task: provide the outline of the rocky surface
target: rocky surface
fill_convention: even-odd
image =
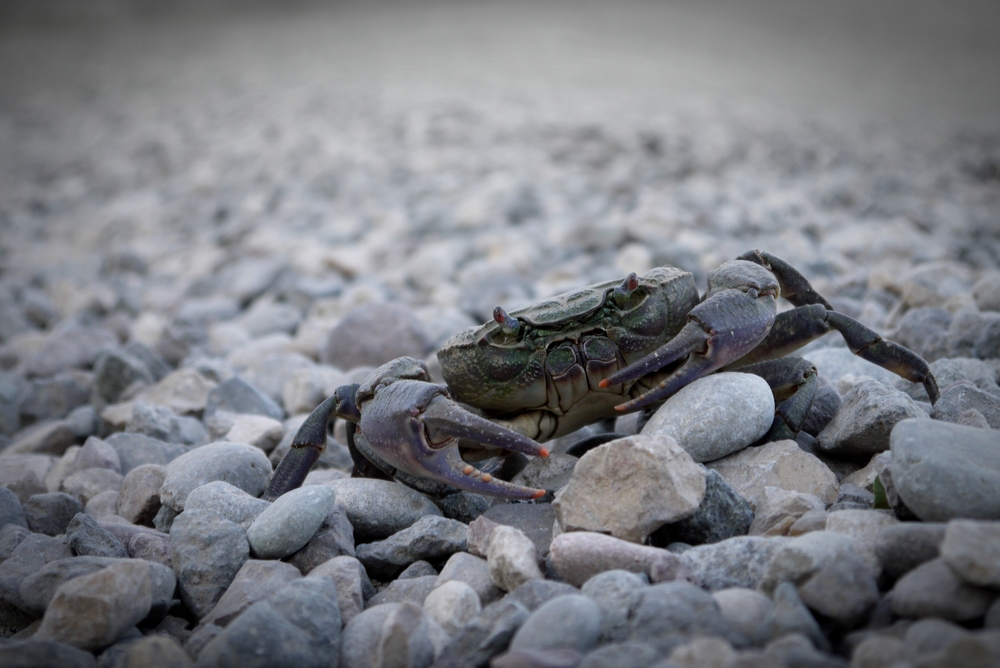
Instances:
[[[886,12],[887,3],[828,3],[794,12],[772,0],[713,13],[707,6],[626,2],[627,10],[543,2],[528,14],[514,2],[405,6],[298,6],[280,14],[257,3],[228,14],[225,0],[191,14],[104,1],[99,17],[63,0],[32,6],[18,1],[0,9],[0,184],[0,665],[91,666],[664,666],[872,666],[992,665],[1000,661],[1000,258],[997,124],[958,123],[978,99],[996,122],[996,86],[962,97],[952,71],[996,73],[997,51],[983,31],[996,25],[995,9],[964,0],[969,13],[920,2],[926,12]],[[440,382],[436,350],[455,332],[563,291],[668,264],[690,272],[703,293],[709,270],[755,247],[790,261],[840,312],[925,357],[942,394],[933,406],[924,387],[853,354],[836,332],[807,344],[799,353],[816,367],[819,387],[796,437],[758,443],[793,392],[744,373],[720,373],[684,387],[646,422],[631,414],[557,438],[548,459],[513,458],[499,475],[547,492],[532,503],[512,503],[468,493],[438,497],[386,480],[352,478],[344,421],[337,419],[307,485],[270,503],[259,497],[307,414],[340,385],[362,382],[374,366],[404,353],[423,359]],[[893,27],[872,33],[919,35],[919,77],[899,74],[915,61],[828,31],[847,23]],[[846,44],[886,70],[867,88],[837,69]],[[976,55],[958,62],[940,49],[959,34]],[[808,43],[808,57],[787,57],[788,34]],[[840,107],[867,96],[878,119]],[[748,74],[760,97],[740,92],[739,72]],[[761,70],[774,75],[774,90],[762,91]],[[937,92],[920,100],[907,80]],[[925,77],[931,61],[949,76]],[[720,48],[705,62],[704,40]]]

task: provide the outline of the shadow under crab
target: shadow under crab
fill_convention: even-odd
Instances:
[[[832,330],[841,333],[852,353],[925,387],[933,404],[940,396],[926,360],[834,309],[793,266],[766,252],[751,251],[710,273],[707,292],[700,298],[692,274],[670,266],[569,292],[509,314],[497,306],[493,322],[455,334],[437,353],[446,385],[431,383],[424,363],[403,357],[379,367],[360,385],[342,386],[309,416],[273,475],[264,498],[273,499],[300,485],[325,446],[328,422],[334,417],[345,419],[355,476],[395,479],[434,495],[457,489],[510,498],[539,499],[545,491],[518,486],[501,479],[497,460],[514,452],[543,457],[549,453],[540,443],[575,431],[585,425],[657,406],[692,381],[719,370],[749,372],[765,379],[776,396],[775,421],[760,442],[796,437],[819,387],[815,365],[789,354]],[[784,297],[795,308],[777,313],[777,298]]]

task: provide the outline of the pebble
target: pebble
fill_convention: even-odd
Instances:
[[[264,416],[256,415],[235,415],[233,421],[232,427],[222,436],[221,440],[248,444],[261,449],[266,453],[274,449],[284,436],[284,428],[281,422]]]
[[[137,400],[133,405],[130,417],[125,427],[125,431],[129,433],[138,433],[162,441],[184,445],[197,446],[207,443],[209,438],[206,428],[197,419],[178,416],[169,408]]]
[[[561,596],[580,593],[577,588],[567,583],[554,580],[531,579],[525,582],[512,592],[511,592],[501,600],[515,602],[521,605],[530,612],[532,612],[548,601]]]
[[[284,416],[284,410],[270,397],[241,378],[237,376],[227,380],[211,390],[208,395],[204,411],[204,415],[206,419],[210,418],[216,411],[221,410],[236,413],[260,415],[281,421]]]
[[[343,555],[354,557],[356,553],[353,528],[347,518],[346,513],[340,505],[333,507],[327,515],[315,533],[303,547],[288,557],[287,561],[297,567],[304,574],[310,572],[316,567],[332,558]]]
[[[278,559],[283,558],[299,550],[312,538],[336,502],[335,492],[332,488],[324,486],[310,486],[291,490],[277,499],[255,519],[247,531],[247,536],[252,552],[256,557],[266,559]]]
[[[117,514],[134,524],[150,524],[160,508],[160,490],[166,475],[165,467],[155,464],[145,464],[134,468],[122,479],[117,506]]]
[[[592,577],[602,572],[612,570],[625,570],[646,575],[653,582],[667,581],[684,576],[685,570],[678,556],[666,550],[640,545],[602,534],[590,532],[569,532],[557,536],[553,541],[550,553],[553,567],[560,577],[574,586],[581,586]]]
[[[501,598],[505,592],[494,584],[490,574],[489,566],[486,559],[472,555],[467,552],[455,552],[447,561],[441,569],[437,581],[437,587],[451,581],[459,581],[469,586],[478,595],[481,605],[487,605]]]
[[[84,377],[78,372],[57,374],[54,378],[33,380],[19,398],[18,407],[22,424],[28,424],[39,421],[56,420],[64,418],[73,410],[88,403],[90,398],[89,378]]]
[[[151,386],[154,382],[153,374],[142,361],[122,350],[110,349],[102,352],[94,363],[94,386],[96,391],[105,402],[110,403],[117,402],[123,391],[138,382]]]
[[[615,537],[640,543],[651,533],[664,524],[690,516],[697,510],[705,494],[705,473],[672,438],[637,435],[605,443],[590,451],[581,458],[568,485],[560,491],[553,503],[560,531],[591,531],[606,532]]]
[[[794,441],[784,440],[748,448],[726,458],[710,463],[708,467],[718,472],[735,491],[753,505],[766,486],[815,495],[829,505],[836,500],[839,485],[835,474],[815,456],[805,452]]]
[[[697,462],[714,461],[738,451],[757,441],[768,431],[774,418],[774,400],[770,388],[762,378],[751,374],[727,372],[703,377],[684,387],[665,402],[647,422],[641,433],[650,436],[671,436]]]
[[[903,617],[935,617],[958,622],[969,621],[983,616],[997,595],[995,591],[964,584],[941,558],[936,558],[922,564],[901,577],[891,591],[893,613]]]
[[[933,522],[947,521],[956,517],[976,519],[1000,519],[1000,437],[992,430],[986,430],[927,419],[915,419],[901,422],[892,432],[892,479],[900,498],[921,520]]]
[[[0,487],[0,528],[11,524],[27,528],[27,524],[23,509],[20,501],[15,493],[5,487]]]
[[[875,545],[881,532],[887,528],[897,525],[899,521],[891,512],[882,510],[854,509],[847,509],[830,513],[825,524],[825,530],[845,535],[851,538],[857,548],[856,554],[877,574],[881,569],[881,563],[875,552]]]
[[[785,538],[767,538],[755,536],[742,536],[727,539],[718,543],[692,547],[679,555],[679,560],[682,565],[691,575],[693,580],[699,582],[710,592],[732,587],[755,589],[760,587],[766,575],[768,566],[776,554],[785,544]]]
[[[569,482],[579,458],[568,454],[550,451],[550,455],[544,458],[538,457],[531,460],[524,469],[511,479],[514,484],[555,492]]]
[[[471,586],[459,580],[450,580],[440,584],[435,581],[435,587],[428,595],[424,601],[423,608],[426,615],[438,624],[448,633],[453,636],[470,620],[481,612],[481,603],[479,595]]]
[[[123,661],[119,664],[122,668],[192,668],[194,664],[177,640],[167,636],[151,635],[142,638],[130,643],[124,653]]]
[[[384,539],[410,526],[425,516],[441,516],[441,510],[427,497],[412,489],[394,482],[361,478],[353,478],[332,481],[327,483],[336,493],[337,503],[345,509],[349,520],[354,529],[356,540],[365,541]]]
[[[208,614],[216,604],[234,579],[236,574],[249,557],[250,548],[242,528],[210,510],[194,509],[177,515],[170,533],[170,545],[181,598],[187,607],[200,618]]]
[[[114,448],[107,443],[95,437],[89,437],[77,453],[69,469],[69,474],[92,468],[108,469],[122,474],[120,458]]]
[[[939,400],[931,409],[930,416],[933,419],[959,424],[965,411],[972,409],[977,410],[984,418],[989,428],[1000,429],[1000,397],[983,391],[977,388],[970,383],[958,383],[943,391]]]
[[[321,352],[321,362],[338,368],[349,369],[358,366],[378,366],[399,357],[409,356],[421,359],[431,351],[431,341],[423,325],[412,311],[404,305],[392,302],[376,302],[357,307],[346,314],[330,332]]]
[[[398,578],[390,582],[385,587],[366,602],[366,607],[372,607],[392,603],[411,603],[422,607],[427,597],[435,587],[437,575],[427,575],[410,578]]]
[[[459,522],[438,516],[428,515],[420,519],[408,527],[381,541],[359,545],[356,550],[358,559],[364,564],[370,575],[379,578],[394,575],[413,562],[421,559],[430,560],[444,559],[456,552],[465,550],[467,526]]]
[[[248,445],[223,442],[219,442],[195,448],[167,464],[165,478],[160,490],[161,503],[183,512],[188,494],[201,485],[218,480],[229,483],[255,497],[263,492],[271,472],[271,465],[265,454],[258,449]]]
[[[899,391],[876,381],[862,381],[844,395],[842,406],[833,419],[817,437],[819,449],[837,456],[846,457],[866,457],[889,449],[890,435],[895,425],[904,419],[926,417],[925,413],[910,397]]]
[[[434,566],[428,562],[423,560],[419,560],[412,563],[396,576],[397,580],[427,576],[438,576],[438,573]]]
[[[625,640],[629,632],[629,622],[641,598],[641,591],[650,585],[647,577],[624,570],[610,570],[597,574],[585,582],[581,588],[581,593],[594,601],[600,610],[600,640],[602,644]]]
[[[293,665],[305,668],[319,668],[337,664],[345,640],[333,582],[321,578],[311,580],[299,579],[289,583],[265,598],[254,603],[235,619],[202,649],[198,656],[197,665],[207,667],[225,665],[267,668],[280,665]]]
[[[737,654],[730,643],[723,639],[715,637],[696,637],[688,642],[674,649],[670,654],[668,661],[683,666],[724,666],[732,664],[737,659]]]
[[[198,486],[189,493],[185,502],[185,510],[203,509],[215,512],[247,531],[252,524],[271,504],[263,499],[259,499],[243,490],[227,482],[221,480],[217,480]]]
[[[662,526],[650,535],[650,544],[657,546],[666,546],[676,541],[695,545],[716,542],[735,536],[747,534],[755,517],[754,511],[747,500],[742,497],[714,470],[707,470],[705,478],[706,482],[706,493],[697,511],[687,518]]]
[[[744,646],[749,641],[735,630],[724,616],[711,594],[688,582],[669,582],[650,586],[642,591],[640,600],[630,621],[630,640],[648,642],[666,654],[684,643],[688,636],[696,635],[717,636],[725,639],[735,646]]]
[[[723,615],[737,632],[748,638],[755,638],[757,631],[763,620],[767,619],[774,609],[775,605],[771,598],[755,590],[737,587],[732,587],[713,592],[712,596]]]
[[[15,434],[14,442],[2,450],[5,456],[16,454],[44,454],[60,456],[76,441],[76,435],[72,427],[63,420],[49,420],[32,425]]]
[[[487,551],[487,561],[490,578],[497,587],[508,592],[512,591],[528,580],[535,579],[544,579],[544,575],[538,565],[536,549],[531,540],[521,531],[513,527],[500,524],[492,533]]]
[[[1000,588],[1000,522],[991,521],[956,519],[948,523],[940,550],[941,558],[962,581],[968,584],[984,587]]]
[[[84,508],[78,499],[71,495],[60,492],[33,495],[23,505],[23,510],[28,527],[34,532],[54,536],[65,533],[66,528],[75,515],[83,512]]]
[[[529,615],[529,611],[521,604],[507,599],[503,599],[485,608],[480,615],[469,621],[442,650],[437,658],[442,665],[451,666],[482,665],[507,648],[514,633],[522,626]]]
[[[46,478],[53,466],[53,458],[47,455],[25,454],[9,454],[5,450],[0,457],[0,485],[14,493],[22,504],[35,494],[45,493],[49,490],[45,483]]]
[[[172,568],[173,562],[171,544],[167,538],[150,534],[137,533],[130,538],[127,545],[127,550],[130,557],[161,564]]]
[[[334,582],[337,592],[337,600],[343,622],[348,623],[365,609],[365,600],[375,595],[374,589],[362,564],[354,557],[344,555],[333,558],[311,570],[306,576],[310,578],[327,578]]]
[[[498,504],[491,507],[483,513],[482,517],[501,525],[511,526],[523,532],[535,546],[537,557],[541,559],[548,554],[552,538],[553,527],[556,516],[552,504],[540,503],[542,504]]]
[[[225,627],[240,614],[256,602],[267,598],[289,583],[303,577],[298,569],[287,563],[271,560],[248,559],[240,568],[220,599],[208,614],[200,620],[200,624],[214,624],[218,626]]]
[[[115,433],[107,438],[106,442],[114,448],[118,455],[121,465],[121,473],[125,475],[138,466],[148,464],[153,464],[165,466],[178,457],[187,452],[187,448],[179,444],[166,442],[135,433]]]
[[[33,637],[38,640],[49,640],[69,644],[82,649],[95,650],[111,644],[121,637],[149,613],[152,603],[152,585],[149,564],[137,560],[114,563],[94,573],[73,578],[58,589],[47,607],[41,624]]]
[[[67,526],[65,531],[67,543],[75,554],[83,556],[96,556],[126,558],[128,554],[125,545],[116,537],[103,527],[91,516],[85,513],[78,513]]]
[[[757,506],[748,533],[752,535],[777,536],[788,535],[793,525],[805,514],[812,511],[822,511],[826,508],[824,502],[818,497],[812,494],[790,491],[768,485],[757,498]]]
[[[89,556],[85,555],[68,558],[60,558],[49,562],[23,579],[18,589],[24,610],[36,615],[42,615],[58,589],[65,583],[77,577],[97,572],[117,562],[121,559],[101,556]]]
[[[341,668],[380,668],[392,666],[429,666],[434,658],[434,650],[430,639],[427,620],[420,607],[411,603],[391,603],[370,608],[352,619],[342,630],[340,664]]]
[[[109,469],[101,468],[88,468],[68,476],[61,482],[61,490],[71,495],[85,505],[96,495],[106,491],[119,491],[124,477],[119,473]]]
[[[884,573],[892,579],[896,579],[920,565],[939,556],[941,544],[945,535],[946,527],[945,523],[924,523],[907,522],[889,525],[877,534],[873,548]]]
[[[601,631],[601,610],[593,600],[586,596],[577,594],[558,597],[547,602],[531,613],[511,639],[510,650],[527,649],[540,650],[575,649],[583,653],[596,645]]]
[[[27,640],[10,640],[0,645],[0,664],[17,668],[39,666],[59,666],[59,668],[97,668],[98,664],[93,654],[64,643],[31,638]]]
[[[291,415],[311,412],[340,386],[348,383],[347,376],[338,368],[327,365],[313,365],[297,369],[285,382],[282,391],[282,403],[286,411]]]

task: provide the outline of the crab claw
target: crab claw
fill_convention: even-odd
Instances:
[[[467,491],[510,498],[533,499],[543,496],[544,490],[523,487],[500,480],[464,461],[459,454],[459,439],[469,439],[505,450],[546,457],[548,450],[522,435],[498,425],[467,410],[449,398],[443,386],[412,380],[401,380],[383,388],[363,407],[360,428],[369,446],[387,463],[401,471],[417,476],[432,479]]]

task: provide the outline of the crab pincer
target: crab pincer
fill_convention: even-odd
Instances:
[[[545,457],[549,454],[547,449],[528,438],[471,412],[452,400],[444,386],[415,380],[400,380],[379,389],[373,398],[363,406],[359,428],[369,446],[387,463],[405,473],[438,481],[468,491],[511,498],[534,499],[544,495],[544,490],[523,487],[495,478],[462,459],[459,450],[459,439],[466,439],[506,451],[515,451],[529,455]]]

